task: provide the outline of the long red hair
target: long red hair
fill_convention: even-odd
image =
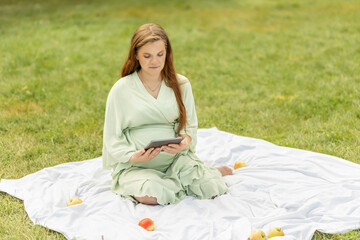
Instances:
[[[165,82],[167,86],[172,88],[174,92],[178,106],[179,110],[179,124],[177,132],[179,134],[180,130],[184,128],[186,124],[186,110],[182,100],[180,87],[173,64],[173,54],[170,42],[168,37],[164,29],[160,25],[152,23],[148,23],[141,26],[137,29],[133,35],[131,40],[131,44],[128,56],[122,68],[121,78],[141,69],[141,67],[136,57],[137,52],[141,47],[150,42],[154,42],[160,40],[164,41],[166,50],[166,57],[164,67],[161,72],[161,77],[166,80]]]

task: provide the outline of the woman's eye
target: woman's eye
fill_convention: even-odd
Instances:
[[[144,56],[144,58],[150,58],[150,56]]]
[[[163,56],[163,54],[158,54],[159,57]]]

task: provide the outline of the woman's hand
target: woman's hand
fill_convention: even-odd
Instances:
[[[138,151],[137,151],[131,156],[130,161],[130,162],[137,163],[145,162],[149,161],[159,154],[161,150],[161,148],[149,148],[148,150],[142,149]]]
[[[191,141],[191,137],[187,135],[178,135],[181,137],[186,137],[178,144],[170,144],[166,146],[162,146],[161,149],[168,153],[175,154],[180,152],[186,149],[189,145]]]

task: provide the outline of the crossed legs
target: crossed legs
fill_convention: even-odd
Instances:
[[[148,205],[158,205],[157,198],[155,197],[151,197],[147,195],[143,197],[138,197],[134,196],[132,197],[140,203]],[[232,171],[229,167],[223,166],[219,166],[221,167],[216,167],[220,172],[223,175],[221,176],[232,175]],[[212,199],[213,199],[218,196],[213,196]]]

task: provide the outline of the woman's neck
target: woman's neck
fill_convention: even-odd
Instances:
[[[160,73],[159,75],[153,75],[147,74],[143,71],[140,69],[138,72],[138,74],[140,78],[143,82],[148,82],[146,83],[152,84],[157,83],[161,81],[161,77]]]

